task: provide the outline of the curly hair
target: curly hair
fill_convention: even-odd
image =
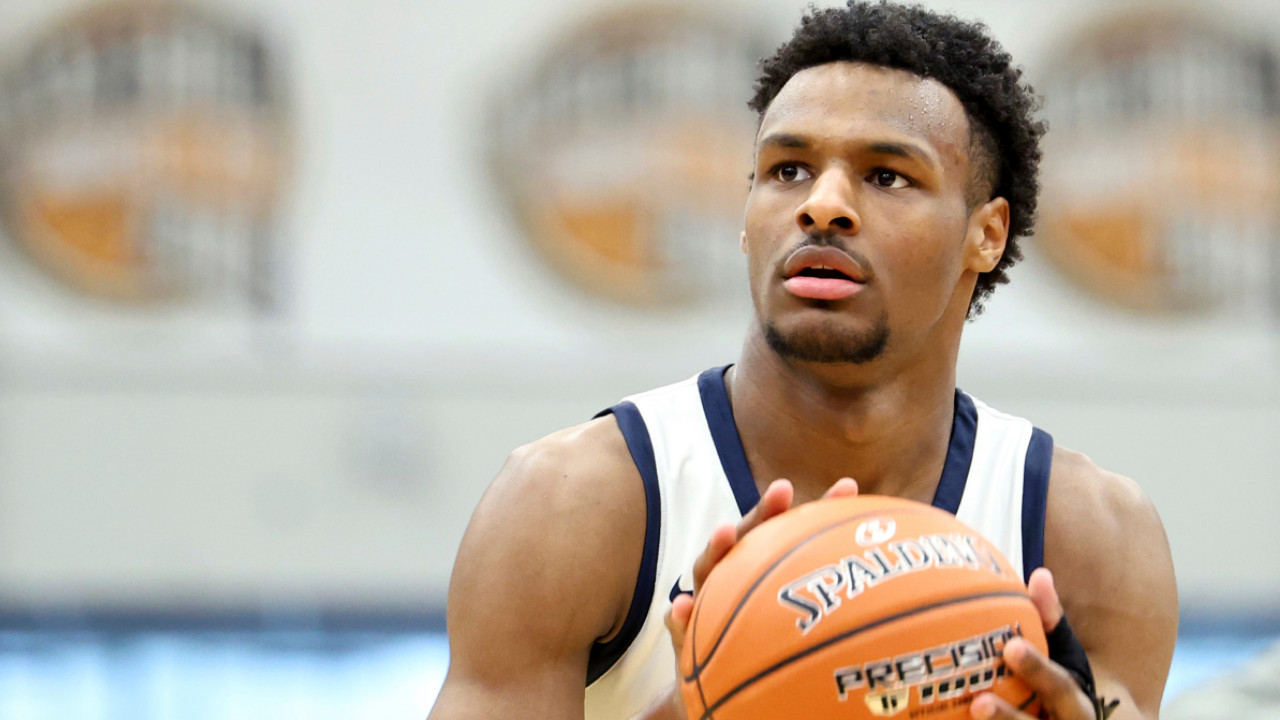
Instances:
[[[995,268],[980,275],[967,313],[971,319],[981,313],[984,300],[1000,285],[1008,282],[1007,270],[1023,257],[1017,239],[1033,233],[1039,188],[1038,171],[1041,154],[1039,143],[1047,125],[1034,117],[1041,103],[1008,53],[988,33],[987,27],[919,7],[848,0],[847,8],[809,9],[791,39],[762,62],[750,108],[758,112],[761,120],[772,101],[792,76],[805,69],[832,62],[849,61],[904,70],[942,83],[954,93],[965,108],[971,130],[971,176],[966,199],[972,207],[995,197],[1004,197],[1010,205],[1010,224],[1006,248]]]

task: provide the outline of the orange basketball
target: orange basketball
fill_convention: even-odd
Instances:
[[[968,718],[968,706],[977,694],[990,690],[1035,717],[1040,703],[1025,685],[1008,673],[1000,655],[1007,640],[1020,634],[1043,651],[1046,644],[1041,622],[1018,572],[986,539],[948,513],[920,503],[889,497],[864,496],[812,502],[784,513],[753,530],[714,568],[697,597],[680,660],[683,698],[691,720],[835,720],[894,717],[946,720]]]

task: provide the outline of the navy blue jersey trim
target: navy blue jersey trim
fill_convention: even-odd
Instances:
[[[954,515],[958,511],[965,489],[973,457],[978,418],[976,408],[972,400],[968,395],[957,389],[955,395],[953,421],[949,446],[942,474],[931,505]]]
[[[642,562],[630,606],[622,627],[618,634],[607,642],[594,644],[590,652],[586,684],[590,685],[615,665],[639,634],[648,613],[655,590],[661,522],[660,491],[653,448],[646,424],[636,406],[629,402],[622,402],[599,415],[613,413],[644,484],[647,516]]]
[[[1044,535],[1048,488],[1054,444],[1051,434],[1034,427],[1025,458],[1023,485],[1022,508],[1022,543],[1024,579],[1028,579],[1033,570],[1043,565]]]
[[[698,378],[698,387],[707,421],[720,461],[733,493],[740,513],[744,515],[759,503],[760,495],[749,467],[733,416],[724,377],[727,365],[704,371]]]

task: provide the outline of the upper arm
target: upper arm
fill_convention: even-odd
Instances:
[[[514,452],[474,512],[459,550],[450,586],[447,615],[450,649],[450,668],[429,720],[474,720],[493,718],[542,717],[551,720],[581,718],[589,652],[596,640],[611,633],[624,617],[639,566],[645,525],[643,487],[614,421],[606,418],[552,436]]]
[[[1085,456],[1058,448],[1055,452],[1046,523],[1045,564],[1055,574],[1055,583],[1066,613],[1090,660],[1101,697],[1122,701],[1113,718],[1157,717],[1176,639],[1178,611],[1176,586],[1170,550],[1163,526],[1153,505],[1132,480],[1099,469]]]

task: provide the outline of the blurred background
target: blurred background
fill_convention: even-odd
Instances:
[[[757,61],[788,36],[804,3],[755,0],[661,4],[640,0],[473,1],[233,0],[215,2],[4,0],[0,19],[0,719],[424,718],[447,667],[443,616],[451,563],[472,508],[512,448],[591,415],[622,397],[735,359],[750,310],[737,243],[755,120],[746,108]],[[1179,2],[952,0],[925,4],[986,22],[1048,100],[1041,230],[984,315],[966,331],[959,384],[997,408],[1026,417],[1107,468],[1136,478],[1160,510],[1174,551],[1183,625],[1166,699],[1169,717],[1280,717],[1231,683],[1280,675],[1246,668],[1280,636],[1280,571],[1265,549],[1280,546],[1280,339],[1280,21],[1270,0]],[[1216,685],[1237,704],[1196,700]]]

